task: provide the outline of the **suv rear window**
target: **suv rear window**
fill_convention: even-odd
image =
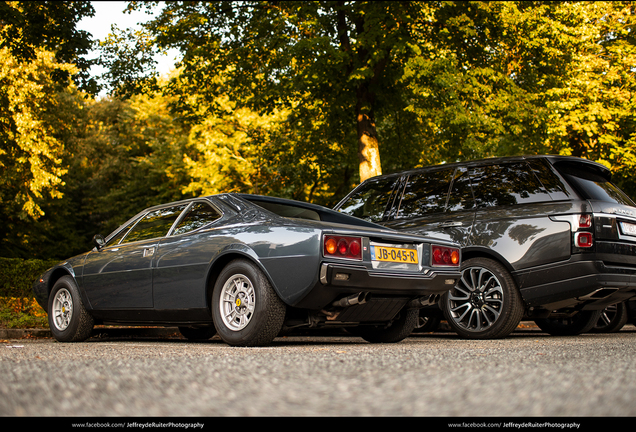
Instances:
[[[635,206],[634,202],[623,192],[606,178],[599,173],[586,169],[582,167],[569,164],[562,164],[557,166],[558,170],[575,189],[586,199],[596,200],[630,206]]]

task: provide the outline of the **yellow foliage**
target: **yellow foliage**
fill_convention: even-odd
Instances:
[[[77,91],[70,81],[67,87],[60,86],[52,80],[52,73],[61,71],[73,74],[78,71],[73,65],[56,63],[53,53],[40,49],[36,49],[37,57],[33,61],[23,62],[13,56],[6,47],[0,50],[0,117],[4,126],[0,131],[0,168],[2,168],[2,183],[9,186],[10,190],[4,190],[0,196],[0,202],[5,200],[18,203],[25,215],[37,218],[43,214],[37,202],[46,191],[53,198],[60,197],[59,187],[64,184],[62,178],[67,171],[62,162],[62,156],[65,150],[64,135],[70,133],[71,122],[66,122],[64,113],[81,106],[81,97],[77,96]]]

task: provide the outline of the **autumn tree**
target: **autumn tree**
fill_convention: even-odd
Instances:
[[[0,48],[7,48],[13,57],[20,62],[30,62],[37,58],[38,50],[45,50],[53,53],[56,62],[63,65],[75,65],[74,69],[70,70],[64,67],[56,68],[51,72],[53,80],[64,85],[71,74],[78,87],[85,91],[95,94],[98,90],[95,78],[90,76],[89,70],[94,61],[85,58],[94,43],[89,32],[77,29],[77,24],[82,18],[93,16],[95,12],[89,1],[0,1]]]
[[[410,39],[412,22],[427,9],[428,5],[405,2],[165,2],[158,17],[145,25],[160,49],[178,48],[183,55],[181,73],[187,77],[193,92],[206,95],[210,103],[220,94],[228,94],[236,101],[243,101],[251,108],[263,114],[276,109],[294,108],[293,120],[303,125],[320,118],[325,122],[320,129],[299,130],[310,149],[316,146],[343,146],[345,153],[359,157],[358,172],[361,180],[382,173],[380,156],[381,150],[377,113],[385,107],[399,105],[403,61],[409,52],[405,46]],[[214,77],[229,70],[233,71],[220,87],[212,83]],[[132,2],[131,8],[149,7],[148,3]],[[333,166],[329,170],[346,171],[347,167]],[[343,140],[350,140],[345,146]]]

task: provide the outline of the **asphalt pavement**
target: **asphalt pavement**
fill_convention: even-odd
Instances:
[[[8,338],[0,342],[0,416],[86,417],[178,417],[201,418],[224,417],[442,417],[446,418],[503,417],[539,419],[621,418],[636,416],[636,344],[636,327],[630,325],[615,334],[586,334],[574,337],[552,337],[533,328],[519,329],[503,340],[470,341],[448,332],[416,334],[397,344],[371,344],[347,335],[295,336],[277,338],[268,348],[230,348],[217,337],[205,342],[188,342],[175,333],[146,334],[100,333],[83,343],[60,343],[45,337]]]

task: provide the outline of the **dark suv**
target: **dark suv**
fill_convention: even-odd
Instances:
[[[462,247],[462,278],[455,288],[443,297],[439,305],[449,325],[462,337],[480,339],[504,337],[513,331],[522,319],[534,320],[542,330],[555,335],[573,335],[588,331],[597,323],[602,309],[636,296],[636,208],[634,202],[610,181],[610,171],[601,164],[574,157],[550,156],[530,156],[492,159],[435,166],[372,178],[362,183],[347,195],[334,209],[399,230],[440,237],[458,242]]]

